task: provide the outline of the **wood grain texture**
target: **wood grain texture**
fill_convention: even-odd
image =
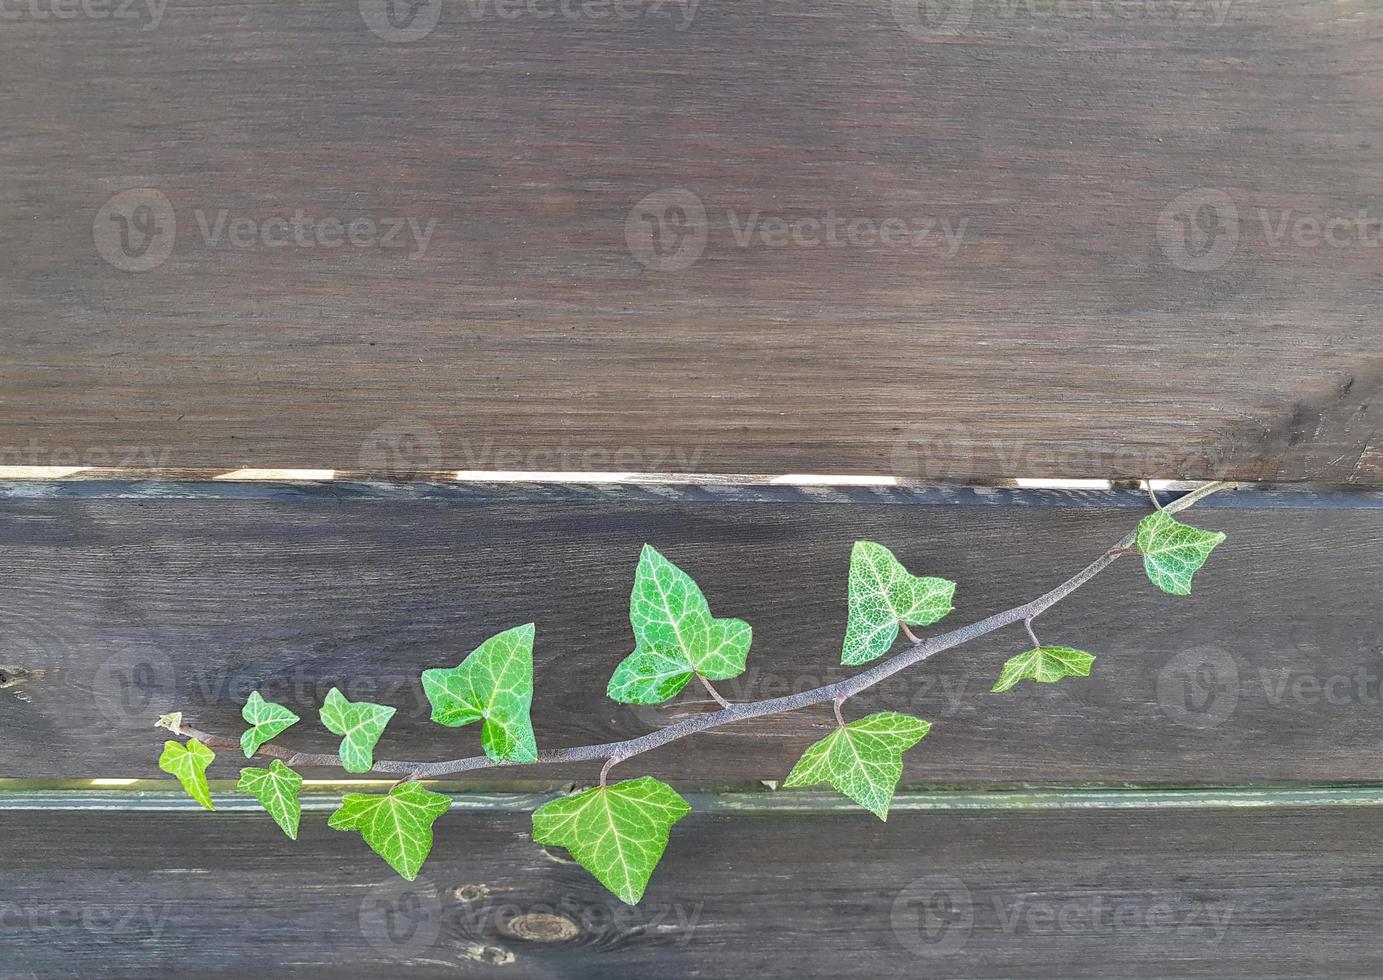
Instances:
[[[158,777],[156,715],[180,709],[197,728],[238,736],[243,698],[255,688],[307,719],[282,740],[312,751],[332,751],[336,741],[315,723],[316,710],[330,687],[399,708],[377,751],[381,758],[437,760],[479,753],[478,731],[435,727],[417,681],[423,668],[453,665],[488,636],[519,623],[537,621],[535,719],[540,746],[577,745],[633,737],[712,706],[691,688],[670,705],[639,709],[604,697],[609,672],[631,648],[627,601],[639,548],[649,541],[698,579],[717,615],[743,617],[756,631],[747,674],[719,686],[730,700],[751,700],[814,687],[854,672],[839,666],[849,548],[857,538],[884,542],[914,571],[958,580],[956,611],[933,630],[962,625],[1031,598],[1080,568],[1131,529],[1150,508],[1141,492],[951,491],[446,486],[12,483],[0,495],[0,540],[7,562],[1,605],[0,777]],[[1189,783],[1376,779],[1383,636],[1383,494],[1262,491],[1219,494],[1187,512],[1194,524],[1229,533],[1186,598],[1166,596],[1147,584],[1136,559],[1123,560],[1036,623],[1044,642],[1075,645],[1098,656],[1091,678],[988,694],[1003,661],[1027,646],[1021,629],[998,632],[904,673],[849,702],[848,714],[902,709],[934,722],[933,733],[907,757],[909,782]],[[640,757],[623,768],[691,781],[782,780],[801,751],[833,723],[823,707],[709,732]],[[591,780],[596,765],[503,771],[501,778]]]
[[[5,462],[50,465],[337,467],[395,474],[434,469],[884,473],[915,481],[1025,476],[1212,476],[1378,483],[1383,477],[1375,404],[1383,369],[1378,342],[1383,20],[1368,2],[975,4],[960,33],[910,32],[907,0],[635,4],[551,16],[554,2],[438,4],[440,23],[411,44],[381,41],[356,3],[192,0],[123,19],[43,16],[42,0],[6,9],[0,149],[0,452]],[[704,250],[687,269],[644,266],[638,203],[672,189],[693,195],[706,210]],[[170,207],[170,255],[149,272],[124,271],[114,217],[132,220],[130,249],[147,244],[132,200]],[[857,244],[804,246],[833,221],[897,222],[915,242]],[[1183,192],[1222,191],[1236,214],[1189,206]],[[390,219],[413,219],[429,239],[409,228],[385,242]],[[322,222],[368,220],[351,244],[340,228]],[[144,187],[164,197],[117,200],[112,196]],[[301,247],[285,223],[308,227]]]
[[[1377,933],[1383,924],[1382,859],[1368,843],[1378,824],[1375,809],[1268,810],[899,813],[885,825],[867,814],[693,813],[679,824],[641,905],[632,909],[611,898],[562,852],[532,844],[526,812],[451,812],[438,822],[435,852],[414,885],[396,878],[352,835],[329,831],[321,811],[306,813],[300,841],[289,842],[264,815],[172,812],[5,812],[0,950],[8,978],[163,975],[219,976],[435,976],[628,978],[743,975],[829,977],[923,976],[1017,978],[1377,976],[1383,967]]]

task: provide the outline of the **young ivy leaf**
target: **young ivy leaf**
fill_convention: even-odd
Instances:
[[[343,767],[347,772],[362,773],[373,769],[373,749],[388,722],[395,712],[396,708],[364,702],[352,702],[346,699],[337,688],[331,688],[320,711],[321,722],[331,733],[344,736],[339,751]]]
[[[575,860],[621,900],[630,905],[637,904],[668,843],[670,828],[690,811],[690,806],[671,786],[650,777],[641,777],[548,802],[533,813],[533,838],[536,843],[565,847]]]
[[[630,619],[636,639],[635,650],[618,665],[609,682],[606,695],[617,702],[636,704],[658,704],[674,696],[697,674],[711,681],[734,678],[743,673],[752,637],[751,625],[739,619],[713,617],[703,594],[692,578],[649,545],[643,547],[630,600]]]
[[[1178,522],[1165,512],[1159,510],[1141,520],[1136,530],[1136,547],[1144,557],[1144,569],[1149,580],[1165,592],[1176,595],[1190,595],[1193,574],[1204,564],[1212,550],[1227,538],[1224,533],[1206,531]]]
[[[913,746],[930,731],[930,722],[899,713],[886,711],[871,715],[838,728],[806,750],[783,784],[787,788],[828,784],[884,820],[902,772],[902,753]]]
[[[253,691],[242,710],[242,717],[251,727],[241,735],[241,746],[246,758],[252,757],[261,746],[275,737],[300,720],[297,715],[282,705],[265,701],[259,691]]]
[[[215,758],[215,753],[193,737],[185,746],[178,742],[170,740],[166,742],[158,764],[160,769],[176,777],[187,794],[208,810],[216,809],[212,802],[205,772]]]
[[[1042,683],[1053,683],[1066,676],[1088,676],[1094,659],[1093,655],[1069,647],[1043,646],[1025,652],[1010,658],[1003,667],[991,692],[1005,692],[1023,679],[1030,679]]]
[[[279,760],[273,759],[268,769],[254,768],[242,768],[237,790],[255,797],[290,839],[297,840],[301,809],[299,794],[304,778]]]
[[[333,829],[359,832],[366,843],[398,873],[407,880],[414,880],[430,852],[433,842],[432,824],[452,806],[448,796],[428,791],[415,781],[396,785],[386,796],[352,793],[345,794],[341,806],[329,817],[328,826]]]
[[[424,691],[432,707],[432,720],[447,727],[458,727],[483,719],[481,742],[486,755],[492,760],[525,763],[537,761],[537,751],[530,716],[533,686],[533,648],[535,625],[530,623],[498,634],[485,641],[454,668],[425,670],[421,676]]]
[[[941,578],[915,576],[909,573],[887,548],[873,542],[857,541],[852,548],[848,585],[848,619],[842,655],[842,664],[859,665],[875,659],[888,651],[898,637],[900,621],[911,626],[927,626],[939,620],[951,611],[955,583]]]

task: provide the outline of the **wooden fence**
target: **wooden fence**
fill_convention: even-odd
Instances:
[[[490,976],[1362,977],[1383,974],[1383,779],[1383,437],[1378,414],[1383,18],[1367,3],[1294,0],[1165,3],[891,2],[225,2],[35,3],[0,5],[0,547],[0,977],[197,975]],[[1151,506],[1132,478],[1248,483],[1197,505],[1195,523],[1229,533],[1187,599],[1162,595],[1124,561],[1043,617],[1044,631],[1098,655],[1089,679],[988,693],[1000,665],[1024,643],[1018,627],[952,650],[856,699],[930,719],[887,824],[829,794],[780,789],[793,760],[833,722],[824,707],[717,730],[639,758],[638,770],[672,780],[693,802],[640,906],[624,907],[564,854],[529,840],[529,811],[597,774],[588,764],[484,773],[439,785],[456,799],[418,882],[398,880],[356,839],[325,828],[347,775],[316,772],[296,845],[230,792],[217,814],[202,813],[158,772],[157,714],[178,709],[202,729],[237,732],[243,696],[256,688],[308,718],[331,686],[399,707],[381,750],[438,759],[474,750],[475,734],[432,726],[417,678],[504,627],[537,621],[535,722],[542,747],[633,737],[711,708],[690,691],[667,706],[634,709],[603,697],[610,670],[629,649],[628,593],[640,546],[650,542],[695,576],[716,609],[754,624],[749,670],[721,690],[731,701],[773,696],[838,680],[849,545],[866,537],[959,584],[952,622],[969,622],[1039,594],[1119,540]],[[1018,476],[1112,480],[1081,490],[1017,486]],[[858,477],[862,486],[824,486],[810,474]],[[295,742],[325,752],[332,740],[307,730]]]

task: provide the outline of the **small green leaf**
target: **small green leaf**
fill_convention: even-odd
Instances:
[[[1089,676],[1094,655],[1068,647],[1042,646],[1012,657],[1005,664],[991,692],[1000,692],[1008,690],[1021,680],[1030,679],[1042,683],[1053,683],[1066,676]]]
[[[356,830],[371,848],[405,879],[414,880],[430,852],[433,842],[432,824],[452,806],[447,796],[426,790],[419,783],[410,781],[397,785],[386,796],[354,793],[345,794],[341,805],[328,820],[329,828],[346,831]]]
[[[279,760],[273,759],[268,769],[254,768],[242,768],[237,790],[255,797],[290,839],[297,840],[301,809],[299,794],[304,778]]]
[[[425,670],[421,676],[424,691],[432,707],[432,720],[447,727],[458,727],[483,719],[482,746],[487,756],[494,761],[532,762],[537,760],[535,739],[530,719],[533,685],[533,648],[535,625],[530,623],[498,634],[485,641],[454,668]]]
[[[242,710],[242,718],[253,727],[243,733],[241,737],[241,746],[246,758],[252,757],[264,743],[269,741],[300,720],[297,715],[282,705],[265,701],[259,691],[253,691]]]
[[[1176,595],[1190,594],[1193,574],[1204,564],[1212,550],[1227,538],[1224,533],[1206,531],[1176,521],[1164,511],[1157,511],[1141,520],[1136,531],[1136,546],[1143,555],[1145,572],[1149,580],[1165,592]]]
[[[871,715],[838,728],[806,750],[783,784],[787,788],[828,784],[885,821],[896,786],[902,775],[902,753],[913,746],[930,731],[930,723],[904,714],[886,711]]]
[[[576,861],[626,904],[637,904],[668,843],[670,828],[692,809],[683,798],[668,785],[650,777],[642,777],[551,801],[533,813],[533,838],[537,843],[565,847]]]
[[[857,541],[852,548],[848,585],[848,616],[841,663],[849,665],[863,664],[887,653],[897,638],[900,622],[913,626],[925,626],[937,622],[951,611],[956,583],[941,578],[915,576],[909,573],[888,549],[874,542]]]
[[[703,594],[692,578],[649,545],[643,546],[630,601],[630,619],[636,642],[634,651],[619,664],[609,682],[606,695],[617,702],[637,704],[657,704],[674,696],[697,674],[711,681],[734,678],[743,673],[752,638],[751,625],[736,618],[715,619]]]
[[[321,721],[330,732],[343,736],[339,752],[343,766],[348,772],[361,773],[370,771],[373,767],[373,750],[385,727],[395,712],[396,708],[365,702],[349,702],[337,688],[331,688],[320,711]]]
[[[160,769],[176,777],[187,794],[208,810],[216,809],[212,802],[205,772],[215,758],[215,753],[193,737],[186,745],[170,740],[166,742],[158,764]]]

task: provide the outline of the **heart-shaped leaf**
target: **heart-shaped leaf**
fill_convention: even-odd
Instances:
[[[242,710],[242,718],[253,727],[242,733],[241,744],[246,759],[252,757],[264,743],[269,741],[300,720],[297,715],[282,705],[265,701],[259,691],[253,691]]]
[[[808,748],[801,757],[783,784],[787,788],[828,784],[884,820],[902,773],[902,753],[923,738],[931,728],[929,722],[899,713],[886,711],[874,714],[840,727]]]
[[[208,810],[216,809],[212,801],[205,772],[215,758],[215,753],[194,737],[186,745],[170,740],[166,742],[158,764],[160,769],[176,777],[187,794]]]
[[[370,771],[373,767],[373,750],[385,727],[395,712],[396,708],[365,702],[351,702],[336,688],[331,688],[320,711],[321,722],[331,733],[343,736],[339,751],[343,766],[348,772],[361,773]]]
[[[1042,646],[1014,656],[1005,663],[992,691],[997,692],[1006,691],[1023,679],[1031,679],[1040,683],[1053,683],[1067,676],[1088,676],[1095,656],[1069,647]]]
[[[938,621],[951,611],[956,583],[941,578],[915,576],[909,573],[888,548],[873,542],[857,541],[852,548],[848,585],[848,617],[841,662],[848,665],[864,664],[888,652],[898,636],[900,622],[912,626],[926,626]]]
[[[256,768],[243,768],[236,789],[255,797],[290,839],[297,840],[301,809],[299,794],[304,778],[278,759],[273,759],[268,769]]]
[[[567,848],[574,859],[627,905],[637,904],[667,845],[671,826],[691,811],[689,805],[673,788],[649,776],[594,789],[547,803],[533,813],[533,838],[537,843]]]
[[[1224,533],[1206,531],[1177,521],[1164,511],[1159,510],[1141,520],[1136,531],[1136,546],[1144,558],[1144,569],[1149,580],[1163,591],[1175,595],[1189,595],[1193,576],[1204,564],[1212,550],[1227,538]]]
[[[752,638],[751,625],[739,619],[713,617],[703,594],[692,578],[649,545],[643,547],[630,600],[630,619],[636,642],[635,650],[619,664],[609,682],[606,694],[617,702],[637,704],[657,704],[674,696],[697,674],[711,681],[736,677],[743,673]]]
[[[358,831],[366,843],[405,879],[414,880],[433,846],[432,824],[449,810],[452,802],[447,796],[429,791],[415,781],[398,784],[386,795],[347,793],[342,803],[329,819],[328,826],[333,829]]]
[[[530,623],[498,634],[485,641],[453,669],[428,669],[420,675],[424,691],[432,707],[432,720],[447,727],[458,727],[483,719],[482,746],[487,756],[494,761],[532,762],[537,759],[535,739],[530,719],[533,685],[533,648],[535,625]]]

